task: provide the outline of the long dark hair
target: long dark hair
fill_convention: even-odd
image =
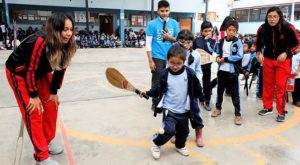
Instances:
[[[288,22],[284,20],[283,14],[282,12],[278,7],[274,6],[275,7],[272,7],[268,10],[266,15],[265,22],[262,27],[263,27],[263,31],[264,35],[262,37],[260,42],[264,45],[266,42],[267,41],[273,40],[273,33],[272,29],[274,29],[275,44],[274,45],[276,50],[276,43],[280,36],[284,30],[289,28],[289,24]],[[268,22],[268,15],[270,12],[274,12],[275,11],[279,16],[279,20],[277,24],[273,27],[270,26]]]
[[[276,26],[275,27],[280,33],[283,27],[285,23],[286,25],[286,21],[284,19],[282,11],[278,8],[279,7],[274,6],[270,8],[267,12],[265,19],[265,24],[266,28],[272,29],[271,28],[271,27],[268,22],[268,15],[270,12],[274,12],[275,11],[279,16],[279,20]]]
[[[76,45],[74,29],[74,22],[73,18],[69,14],[61,13],[55,13],[51,15],[51,17],[47,20],[46,27],[46,34],[45,38],[47,45],[46,51],[47,53],[47,57],[49,61],[52,68],[52,69],[56,70],[60,70],[66,68],[69,64],[76,51]],[[66,45],[62,43],[61,34],[64,29],[65,23],[66,20],[70,20],[72,22],[73,32],[71,37],[69,41]]]
[[[222,23],[220,27],[220,31],[225,31],[227,29],[228,25],[228,23],[234,19],[236,19],[234,17],[229,16],[225,17],[225,18]]]

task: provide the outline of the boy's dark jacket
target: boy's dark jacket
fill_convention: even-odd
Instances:
[[[204,101],[203,97],[201,84],[196,76],[195,72],[191,69],[185,66],[179,71],[180,72],[174,73],[168,68],[164,69],[161,73],[160,83],[160,87],[153,89],[151,89],[145,93],[151,97],[159,97],[160,102],[162,98],[165,93],[166,95],[167,90],[167,86],[168,86],[167,82],[168,78],[168,73],[171,72],[171,74],[181,74],[184,70],[185,69],[187,73],[188,83],[188,94],[190,98],[190,114],[192,121],[194,118],[194,116],[192,112],[196,109],[198,109],[199,112],[199,107],[198,100],[199,98],[201,103],[202,102]],[[154,114],[155,117],[157,113],[161,113],[162,112],[162,108],[157,108],[157,105],[155,107]]]

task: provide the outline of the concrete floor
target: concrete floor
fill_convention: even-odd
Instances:
[[[300,123],[300,109],[295,107],[288,103],[287,107],[288,113],[286,122],[281,123],[275,122],[276,114],[263,117],[256,114],[262,107],[261,100],[255,99],[255,84],[247,97],[241,85],[240,92],[244,124],[240,126],[233,125],[234,112],[231,98],[225,96],[224,99],[222,115],[216,118],[210,118],[210,112],[203,110],[201,115],[205,123],[204,134],[205,148],[197,148],[194,143],[195,135],[192,129],[188,139],[187,146],[191,154],[188,158],[178,154],[170,143],[162,147],[160,160],[154,161],[150,152],[152,134],[157,131],[161,124],[161,115],[155,118],[150,108],[151,101],[139,98],[135,94],[115,88],[108,83],[105,77],[105,68],[110,67],[116,67],[137,87],[142,90],[147,90],[150,86],[151,75],[148,69],[146,54],[143,49],[127,48],[129,49],[80,49],[77,53],[65,76],[63,86],[59,93],[61,104],[59,111],[58,131],[55,141],[65,147],[65,151],[62,155],[52,156],[63,165],[88,165],[92,164],[115,165],[153,165],[157,164],[172,165],[274,165],[300,165],[300,159]],[[0,51],[0,132],[0,165],[7,165],[13,164],[19,130],[20,114],[12,92],[7,83],[4,70],[4,64],[11,51]],[[24,165],[33,165],[34,161],[32,157],[33,149],[25,131],[22,161]],[[214,88],[211,104],[214,105],[216,92]],[[213,72],[215,78],[216,66],[214,63]]]

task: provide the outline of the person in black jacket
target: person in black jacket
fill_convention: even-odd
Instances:
[[[189,127],[188,120],[195,120],[195,117],[199,117],[200,121],[201,129],[203,128],[202,118],[198,115],[195,115],[194,112],[199,112],[199,98],[202,106],[203,106],[204,102],[201,85],[194,71],[188,67],[184,66],[184,62],[186,58],[186,51],[181,47],[177,45],[173,45],[169,50],[167,55],[168,67],[162,71],[160,80],[160,84],[157,88],[152,88],[146,92],[142,92],[142,94],[146,93],[150,97],[159,97],[159,102],[157,106],[155,106],[154,115],[159,112],[163,112],[163,130],[153,135],[153,145],[151,149],[152,155],[155,159],[160,159],[160,146],[164,145],[168,141],[175,135],[175,142],[176,150],[181,154],[185,156],[189,156],[189,153],[185,146],[185,143],[189,133]],[[190,122],[193,124],[194,122]]]
[[[285,100],[286,86],[289,75],[291,72],[291,57],[295,54],[297,49],[300,47],[300,43],[298,40],[298,35],[294,26],[290,24],[284,20],[282,11],[277,7],[271,7],[267,12],[265,20],[265,23],[260,26],[257,32],[256,47],[259,62],[263,62],[263,95],[262,99],[263,103],[263,109],[259,111],[259,115],[263,116],[272,113],[273,107],[274,93],[276,93],[276,106],[278,114],[276,121],[281,122],[285,121],[285,116],[286,112],[285,105]]]
[[[14,93],[22,115],[23,120],[35,151],[34,156],[37,165],[41,165],[45,164],[50,165],[57,165],[58,163],[54,160],[50,159],[49,154],[59,154],[63,152],[63,148],[50,142],[55,137],[57,116],[59,102],[59,98],[56,91],[61,87],[65,71],[76,51],[76,44],[73,31],[74,23],[72,16],[62,13],[53,13],[47,22],[45,35],[36,33],[29,36],[25,39],[15,51],[13,51],[6,62],[6,75],[9,83]]]

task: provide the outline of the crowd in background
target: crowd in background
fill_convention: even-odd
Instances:
[[[140,48],[145,47],[146,33],[144,29],[140,29],[139,31],[135,31],[131,28],[124,30],[125,39],[123,43],[120,38],[120,33],[112,34],[102,33],[98,31],[95,31],[87,33],[84,30],[80,31],[75,27],[76,41],[78,48],[108,48],[129,47]],[[0,46],[0,50],[9,50],[13,49],[14,45],[14,34],[13,29],[7,26],[3,26],[3,29],[1,26]],[[16,46],[18,46],[23,39],[30,35],[35,33],[39,31],[44,31],[45,25],[40,26],[42,27],[35,27],[29,26],[27,30],[25,30],[20,27],[18,28],[16,33],[17,35]]]

